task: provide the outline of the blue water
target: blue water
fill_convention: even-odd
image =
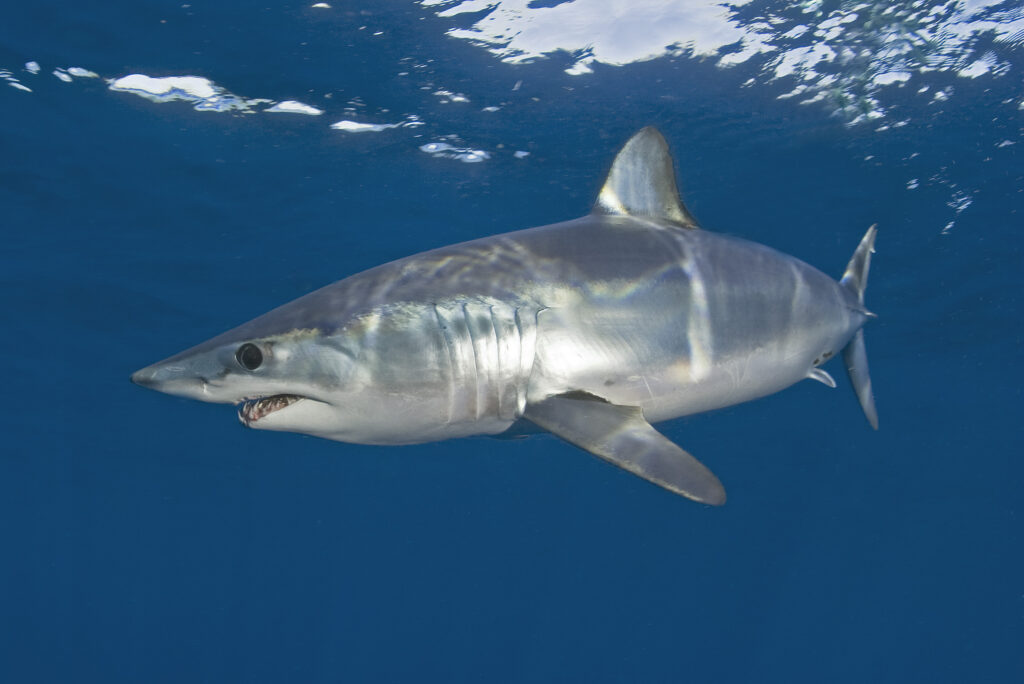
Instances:
[[[793,82],[761,80],[756,59],[725,70],[706,58],[676,54],[570,76],[568,52],[516,65],[444,32],[475,17],[446,18],[411,2],[339,2],[328,12],[301,5],[126,3],[99,8],[48,2],[6,8],[0,22],[0,67],[32,92],[0,84],[0,347],[5,391],[0,479],[0,676],[3,682],[704,682],[1024,682],[1024,441],[1022,437],[1022,175],[1021,43],[982,41],[971,50],[994,52],[1007,70],[975,77],[928,70],[884,91],[884,117],[858,122],[828,106],[782,98]],[[658,125],[674,150],[683,198],[706,228],[761,241],[838,276],[868,224],[881,229],[866,300],[879,317],[865,333],[882,429],[872,432],[835,361],[836,391],[810,381],[758,402],[663,424],[660,429],[714,469],[729,491],[729,504],[716,510],[671,495],[548,436],[511,441],[472,439],[409,447],[368,447],[240,428],[233,408],[176,399],[130,385],[129,373],[342,276],[430,247],[578,216],[588,211],[616,148],[637,128]],[[106,80],[132,74],[201,76],[242,97],[301,101],[325,110],[321,116],[195,110],[190,102],[159,103],[110,89]],[[362,134],[331,130],[333,121],[400,122],[412,115],[423,125]],[[489,153],[477,164],[428,155],[419,146],[438,141]],[[99,74],[65,83],[50,72],[74,65]],[[437,89],[463,94],[470,102],[446,102]]]

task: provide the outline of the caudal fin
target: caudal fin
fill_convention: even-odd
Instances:
[[[878,420],[869,373],[863,330],[857,331],[842,353],[844,364],[865,416],[874,429],[878,430]],[[876,226],[872,225],[862,239],[849,263],[840,283],[854,293],[859,303],[863,306],[871,255],[874,251],[874,243],[877,232]]]

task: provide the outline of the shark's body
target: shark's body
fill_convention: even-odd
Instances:
[[[835,384],[819,366],[841,349],[868,420],[877,425],[860,328],[871,315],[862,303],[875,229],[869,230],[840,283],[797,259],[758,244],[701,230],[679,201],[667,148],[661,135],[648,127],[632,138],[618,155],[593,213],[579,219],[444,247],[376,267],[323,288],[133,375],[135,383],[206,401],[243,403],[238,416],[250,427],[295,431],[355,443],[404,444],[483,434],[500,435],[525,420],[672,491],[713,504],[724,502],[724,490],[711,471],[650,427],[651,423],[735,404],[776,392],[808,377]]]

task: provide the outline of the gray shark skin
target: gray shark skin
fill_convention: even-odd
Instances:
[[[592,213],[582,218],[444,247],[379,266],[324,287],[190,349],[133,373],[132,382],[164,392],[205,401],[239,404],[238,418],[250,428],[298,432],[355,444],[410,444],[538,427],[673,492],[715,506],[725,502],[724,487],[704,465],[651,427],[652,423],[741,403],[776,392],[809,377],[834,388],[835,382],[820,366],[840,351],[868,422],[878,428],[861,327],[872,315],[862,303],[876,230],[869,228],[839,282],[803,262],[759,244],[702,230],[679,200],[668,146],[659,132],[649,126],[635,134],[618,154]]]

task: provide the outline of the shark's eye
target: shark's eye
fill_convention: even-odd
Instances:
[[[260,367],[263,361],[263,355],[259,347],[251,343],[245,343],[238,348],[235,355],[237,361],[244,369],[252,371]]]

